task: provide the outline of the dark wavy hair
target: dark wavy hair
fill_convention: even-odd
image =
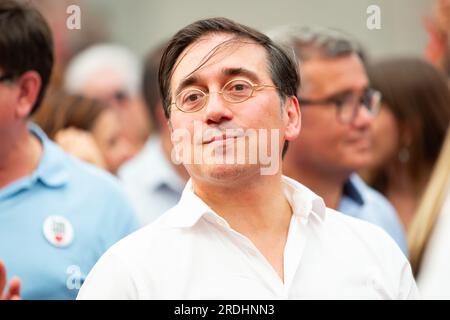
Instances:
[[[35,112],[40,105],[43,98],[50,79],[54,60],[52,34],[47,23],[41,14],[29,4],[20,1],[12,0],[0,0],[0,68],[5,76],[13,79],[18,77],[28,71],[34,70],[39,74],[42,82],[38,96],[33,106],[31,113]]]
[[[273,82],[278,89],[278,93],[283,102],[287,96],[297,96],[297,91],[300,85],[300,81],[297,62],[289,56],[283,49],[272,41],[269,37],[254,29],[225,18],[219,17],[196,21],[177,32],[169,42],[162,56],[160,64],[158,77],[160,93],[162,98],[163,106],[166,117],[170,119],[171,91],[170,82],[178,58],[187,47],[198,40],[205,35],[215,33],[224,33],[235,35],[235,40],[249,40],[260,45],[266,50],[268,59],[268,68]],[[283,156],[286,152],[288,143],[286,140],[283,150]],[[215,53],[212,51],[209,58]]]

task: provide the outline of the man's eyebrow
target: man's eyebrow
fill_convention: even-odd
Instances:
[[[260,82],[260,78],[254,72],[244,68],[226,68],[222,70],[222,72],[225,76],[244,76],[257,83]],[[182,90],[189,86],[194,85],[199,82],[199,78],[195,76],[189,76],[182,80],[176,89],[175,94],[175,96],[179,94]]]
[[[354,92],[353,90],[349,89],[345,89],[332,94],[331,94],[324,98],[324,100],[336,98],[340,98],[352,95]],[[362,94],[363,94],[370,88],[367,86],[361,89]]]
[[[227,68],[222,70],[222,73],[227,76],[242,76],[246,77],[255,82],[260,82],[260,78],[254,72],[244,68]]]
[[[175,96],[179,94],[183,89],[187,87],[197,83],[198,82],[198,78],[194,76],[188,76],[187,78],[183,79],[179,85],[178,86],[175,92]]]

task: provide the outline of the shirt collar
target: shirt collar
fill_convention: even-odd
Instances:
[[[64,157],[65,153],[61,150],[55,144],[51,142],[42,130],[36,125],[29,122],[28,127],[29,131],[38,138],[42,146],[42,155],[37,168],[30,175],[17,180],[0,190],[0,198],[3,199],[10,197],[16,194],[17,192],[31,188],[38,182],[50,188],[57,188],[63,186],[68,182],[69,176],[69,171],[66,167],[67,158]]]
[[[43,150],[41,159],[37,168],[31,176],[32,180],[39,180],[48,187],[60,187],[64,185],[68,182],[69,176],[68,169],[66,165],[67,159],[64,158],[65,154],[62,150],[58,150],[59,147],[54,144],[38,126],[33,123],[29,123],[28,127],[31,133],[35,135],[41,142]]]
[[[189,179],[185,186],[180,199],[177,205],[170,210],[170,214],[168,219],[166,222],[170,225],[174,227],[186,228],[191,227],[196,224],[201,217],[205,215],[209,215],[218,218],[220,218],[203,200],[194,193],[192,186],[192,181],[193,180]]]
[[[352,174],[348,180],[346,182],[343,187],[343,196],[345,196],[360,206],[364,205],[365,201],[363,193],[363,189],[365,188],[365,184],[357,174]]]
[[[166,223],[173,227],[188,228],[193,226],[204,216],[208,219],[213,219],[217,222],[228,225],[228,223],[208,206],[202,199],[195,194],[192,188],[191,178],[187,183],[184,189],[178,204],[167,212]],[[321,221],[325,220],[326,207],[323,199],[298,182],[290,178],[283,176],[284,191],[288,201],[291,205],[294,215],[301,217],[299,218],[307,219],[312,215],[316,217]]]
[[[320,221],[324,221],[326,214],[326,206],[322,198],[316,194],[308,188],[297,181],[289,177],[283,176],[282,178],[285,185],[285,194],[287,198],[291,205],[294,214],[305,219],[309,219],[311,215],[317,217]]]

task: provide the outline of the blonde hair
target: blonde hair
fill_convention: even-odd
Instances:
[[[429,239],[437,220],[449,187],[450,179],[450,127],[449,127],[438,158],[432,172],[431,176],[421,200],[408,232],[408,244],[410,252],[410,262],[415,275],[418,274],[422,258],[426,248]]]

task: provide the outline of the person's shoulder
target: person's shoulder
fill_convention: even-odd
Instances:
[[[118,179],[107,171],[79,159],[74,156],[63,151],[58,145],[49,140],[48,145],[53,154],[58,154],[58,159],[65,165],[65,170],[69,173],[70,179],[70,183],[75,184],[83,184],[83,190],[92,189],[107,192],[121,192],[120,184]]]
[[[124,181],[140,179],[143,172],[148,172],[149,168],[153,166],[155,161],[154,156],[156,146],[158,142],[157,137],[150,137],[146,143],[140,151],[132,158],[126,162],[119,168],[118,175],[120,179]]]
[[[153,222],[127,235],[116,242],[105,251],[89,273],[79,292],[77,299],[135,299],[142,298],[136,288],[136,286],[141,286],[145,283],[150,283],[163,276],[167,266],[174,265],[173,260],[166,259],[177,255],[181,251],[175,251],[171,249],[176,241],[177,237],[173,237],[173,233],[170,228],[165,229],[161,224]]]
[[[393,293],[389,298],[400,299],[414,299],[419,297],[413,275],[408,260],[400,248],[396,243],[383,229],[376,225],[363,220],[352,217],[331,209],[327,209],[327,214],[325,220],[326,227],[323,234],[335,253],[338,253],[339,257],[352,263],[351,267],[357,272],[363,270],[370,270],[370,275],[372,283],[376,284],[376,290],[381,290],[386,293],[385,286],[390,287]]]
[[[376,190],[370,186],[360,177],[356,174],[354,174],[350,177],[351,181],[362,194],[367,206],[370,206],[383,212],[389,212],[395,214],[395,209],[387,199],[386,197]]]
[[[146,161],[145,162],[146,155],[139,153],[131,159],[129,160],[125,163],[119,168],[118,175],[121,180],[133,180],[140,177],[138,176],[144,172],[145,172],[149,165],[152,165]]]
[[[380,227],[372,223],[346,215],[333,209],[327,208],[326,217],[324,221],[327,229],[327,235],[331,237],[337,243],[340,241],[344,242],[348,245],[355,247],[360,247],[369,253],[373,253],[380,257],[392,254],[401,257],[403,254],[398,246],[388,233]]]
[[[329,228],[338,230],[343,229],[349,229],[353,231],[352,233],[358,233],[367,234],[367,236],[384,237],[386,233],[382,228],[374,224],[361,219],[350,216],[336,210],[327,207],[326,212],[325,225]]]
[[[120,238],[137,229],[140,225],[135,214],[135,212],[119,180],[110,173],[91,164],[83,161],[71,155],[66,154],[66,164],[69,171],[69,175],[67,192],[80,199],[78,205],[85,208],[87,212],[92,213],[91,218],[102,224],[101,231],[97,232],[113,236],[114,243],[117,240],[116,235]]]
[[[143,252],[148,255],[151,255],[159,253],[165,253],[165,255],[170,255],[174,248],[182,247],[186,244],[186,240],[191,237],[195,237],[195,233],[192,228],[186,228],[173,226],[169,221],[172,221],[176,210],[176,206],[168,210],[159,217],[154,222],[150,223],[129,235],[114,245],[113,250],[117,255],[132,258],[132,257],[137,258],[142,256]]]

